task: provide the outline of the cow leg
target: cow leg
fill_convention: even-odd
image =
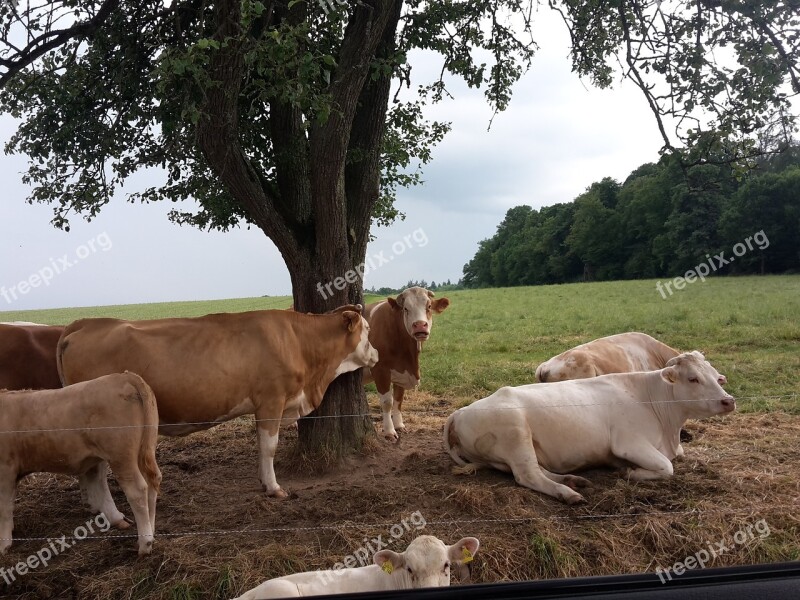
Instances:
[[[5,554],[7,549],[12,545],[13,521],[13,512],[16,489],[16,474],[5,470],[0,473],[0,555]]]
[[[630,480],[637,481],[641,481],[662,479],[670,477],[673,473],[673,466],[671,461],[652,445],[645,443],[641,443],[636,445],[635,449],[628,451],[614,452],[615,455],[639,467],[628,468],[627,475]]]
[[[148,494],[149,486],[137,466],[117,463],[111,466],[120,486],[124,492],[135,518],[138,537],[138,553],[140,557],[151,553],[154,537],[154,531],[149,509],[149,499]],[[135,465],[136,458],[133,459]]]
[[[156,489],[148,484],[147,492],[148,512],[150,519],[151,531],[155,536],[155,519],[156,515],[157,493]]]
[[[393,391],[393,404],[391,412],[391,418],[395,429],[405,433],[406,429],[401,412],[405,389],[397,384],[392,385]]]
[[[547,475],[556,476],[541,468],[537,460],[535,449],[532,442],[530,429],[513,428],[503,439],[497,441],[496,449],[491,450],[493,463],[495,455],[503,458],[510,468],[518,484],[557,498],[568,504],[574,504],[586,501],[583,496],[564,484],[555,481]]]
[[[591,482],[585,478],[569,474],[559,474],[553,473],[539,466],[540,469],[545,476],[553,481],[567,486],[576,491],[580,488],[587,488],[592,487]]]
[[[288,495],[277,482],[274,467],[274,459],[278,445],[279,433],[280,415],[268,414],[257,414],[255,419],[259,420],[257,431],[259,446],[259,474],[263,489],[267,495],[285,499]]]
[[[109,490],[107,478],[108,464],[104,460],[79,476],[80,486],[84,503],[88,504],[91,514],[103,513],[111,524],[120,529],[127,529],[130,525],[125,519],[124,514],[119,511],[116,506]]]

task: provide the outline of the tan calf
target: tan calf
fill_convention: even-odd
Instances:
[[[110,522],[123,518],[111,501],[110,507],[105,501],[110,497],[107,484],[105,464],[109,464],[127,498],[135,517],[138,533],[138,548],[140,556],[151,552],[155,528],[156,497],[162,478],[155,458],[158,418],[155,398],[151,389],[137,374],[127,373],[107,376],[55,390],[0,392],[0,553],[4,553],[12,544],[13,506],[18,480],[31,473],[44,472],[78,475],[86,495],[85,500],[93,512],[102,512]]]

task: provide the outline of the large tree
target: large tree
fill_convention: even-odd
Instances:
[[[197,210],[174,210],[171,218],[180,223],[223,230],[244,223],[256,225],[275,243],[288,265],[297,310],[318,312],[363,299],[360,279],[323,297],[316,286],[342,277],[364,260],[372,222],[390,223],[398,214],[393,204],[396,188],[419,182],[418,164],[429,161],[432,146],[446,133],[447,124],[424,121],[423,105],[448,97],[447,82],[454,76],[486,89],[487,102],[500,111],[508,104],[512,86],[525,70],[536,48],[530,29],[539,3],[529,0],[174,0],[170,3],[154,0],[22,0],[0,4],[0,109],[22,120],[6,151],[28,154],[31,163],[23,179],[33,187],[30,200],[54,205],[56,226],[68,228],[71,213],[92,218],[131,174],[141,169],[159,167],[166,173],[164,184],[132,194],[132,200],[196,200]],[[788,94],[799,93],[797,9],[792,2],[618,0],[550,0],[548,6],[560,12],[571,34],[574,71],[601,86],[611,85],[617,73],[640,86],[668,148],[701,139],[706,129],[719,133],[733,156],[748,153],[758,128],[776,125],[790,130]],[[301,425],[301,445],[338,454],[359,446],[371,427],[367,418],[318,419]],[[320,410],[329,415],[362,415],[367,412],[359,375],[343,376],[332,385]],[[414,57],[441,61],[441,77],[392,98],[392,84],[411,86]]]

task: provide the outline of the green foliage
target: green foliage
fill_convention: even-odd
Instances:
[[[215,2],[176,1],[167,7],[155,0],[114,5],[94,36],[80,34],[81,18],[88,23],[99,9],[96,2],[28,6],[18,15],[3,10],[0,17],[0,78],[0,108],[23,121],[5,151],[26,154],[31,162],[23,180],[34,188],[29,201],[54,205],[54,225],[68,229],[70,216],[94,217],[136,170],[157,169],[165,174],[162,183],[130,194],[130,201],[197,202],[187,210],[179,205],[169,216],[177,223],[223,230],[257,220],[239,197],[221,183],[198,148],[198,129],[210,90],[220,87],[211,60],[225,50],[236,49],[245,67],[238,90],[237,140],[265,191],[280,207],[287,180],[293,189],[307,185],[294,157],[308,154],[312,127],[325,128],[333,115],[345,109],[331,100],[333,85],[352,75],[339,64],[361,51],[350,30],[359,10],[373,10],[365,5],[293,1],[283,6],[243,0],[237,35],[216,39]],[[447,96],[443,77],[454,75],[485,89],[488,102],[498,111],[507,107],[513,85],[526,69],[534,48],[526,15],[531,0],[444,2],[406,1],[402,19],[385,36],[395,41],[390,51],[357,57],[369,67],[368,83],[387,77],[411,86],[410,52],[421,49],[437,51],[442,62],[442,78],[420,83],[419,97],[400,101],[398,93],[381,114],[387,130],[379,141],[381,180],[370,180],[375,189],[363,192],[373,201],[372,219],[385,226],[403,215],[393,206],[397,189],[421,183],[421,167],[431,160],[433,148],[447,132],[450,124],[424,119],[423,106]],[[20,51],[12,42],[14,35],[44,40],[63,12],[79,27],[61,36],[65,41],[37,57],[38,43]],[[276,146],[276,107],[301,125],[287,148],[285,139]],[[370,160],[371,147],[349,146],[347,166]],[[337,126],[336,136],[346,141],[352,132]],[[522,14],[521,27],[508,24]],[[18,73],[5,71],[19,65]]]
[[[493,238],[481,241],[474,257],[464,268],[462,283],[468,287],[496,287],[592,280],[629,279],[679,276],[723,250],[729,258],[735,245],[762,230],[769,243],[759,242],[714,274],[778,273],[800,270],[800,166],[795,165],[797,146],[793,146],[784,154],[761,162],[756,169],[742,175],[725,162],[699,164],[684,170],[674,156],[665,157],[657,164],[648,163],[635,170],[622,185],[608,178],[592,185],[572,202],[534,210],[527,205],[510,209]]]

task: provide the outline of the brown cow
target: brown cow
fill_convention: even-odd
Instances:
[[[56,364],[56,347],[64,327],[58,326],[0,324],[0,389],[16,390],[27,389],[56,389],[61,387]]]
[[[288,425],[319,407],[329,383],[338,375],[377,363],[378,354],[368,341],[369,326],[360,314],[360,306],[337,314],[311,315],[283,310],[214,314],[201,317],[135,321],[111,319],[83,319],[67,326],[58,347],[58,368],[64,384],[84,381],[104,374],[129,370],[139,373],[153,389],[157,398],[162,434],[179,436],[202,430],[243,415],[254,414],[257,420],[261,482],[268,495],[286,497],[276,480],[273,464],[280,424]]]
[[[373,367],[363,371],[364,384],[374,380],[379,395],[382,411],[384,437],[393,441],[398,439],[397,429],[405,431],[401,410],[405,390],[415,388],[420,382],[419,357],[423,342],[429,338],[432,327],[433,313],[441,313],[451,304],[447,298],[434,299],[434,293],[416,285],[405,290],[395,298],[391,298],[368,305],[364,315],[371,327],[370,341],[378,351],[381,360]]]
[[[110,465],[131,506],[137,525],[139,555],[150,553],[155,529],[156,498],[161,478],[155,455],[158,433],[158,418],[155,398],[149,386],[135,373],[109,375],[61,389],[52,390],[0,391],[0,555],[11,545],[13,522],[13,503],[18,480],[31,473],[46,472],[79,475],[90,509],[102,513],[111,524],[124,519],[109,495],[105,464]]]

